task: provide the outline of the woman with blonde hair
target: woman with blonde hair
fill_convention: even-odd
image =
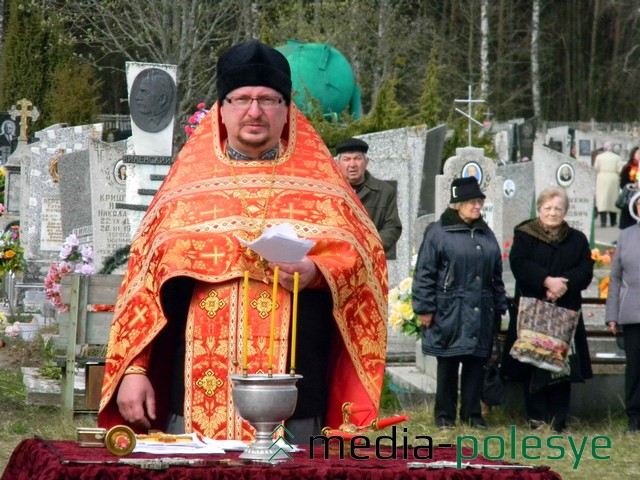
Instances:
[[[522,297],[531,297],[554,303],[558,306],[577,311],[581,309],[582,302],[581,291],[588,287],[593,277],[593,263],[588,240],[583,233],[569,226],[565,220],[569,205],[569,198],[563,188],[550,188],[541,192],[537,200],[538,217],[521,222],[514,230],[514,241],[509,256],[511,269],[516,281],[516,302]],[[524,381],[525,410],[533,428],[549,423],[556,432],[562,432],[566,426],[569,409],[571,386],[567,376],[563,379],[554,379],[549,371],[513,360],[503,363],[506,369],[511,365],[510,377]],[[581,317],[574,337],[575,347],[579,365],[579,371],[572,372],[573,378],[587,379],[592,376],[585,326]],[[517,318],[511,318],[505,351],[507,355],[516,335]]]

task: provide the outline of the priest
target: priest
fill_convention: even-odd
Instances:
[[[371,407],[352,419],[364,425],[376,417],[383,379],[386,345],[387,272],[380,236],[349,184],[345,181],[319,135],[291,101],[291,77],[289,63],[280,52],[255,40],[233,46],[219,57],[217,68],[217,102],[185,145],[147,211],[131,245],[130,260],[119,295],[110,335],[98,422],[103,428],[125,423],[142,432],[152,428],[172,432],[196,432],[211,438],[249,440],[253,435],[252,427],[239,418],[233,407],[229,374],[243,373],[246,344],[247,373],[288,373],[290,358],[293,276],[299,273],[296,373],[301,374],[296,410],[286,426],[299,444],[325,426],[339,427],[344,401]],[[255,241],[268,227],[290,224],[298,236],[315,242],[301,262],[270,264],[238,240]],[[271,312],[275,301],[276,325],[272,348],[270,332]],[[249,274],[246,318],[244,287],[245,271]],[[273,289],[274,270],[277,265],[279,288]]]

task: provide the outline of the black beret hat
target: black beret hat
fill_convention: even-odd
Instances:
[[[252,40],[232,46],[219,57],[217,64],[217,82],[218,102],[222,102],[229,92],[235,89],[246,86],[263,86],[271,88],[281,93],[287,105],[290,103],[292,86],[290,66],[285,56],[277,50],[256,40]]]
[[[450,204],[463,202],[469,200],[479,198],[485,199],[486,197],[480,189],[477,179],[474,177],[468,177],[464,178],[457,178],[452,181],[451,186],[451,197],[449,202]]]
[[[336,145],[336,154],[340,154],[346,152],[360,152],[367,153],[369,146],[367,143],[362,140],[355,138],[351,138],[344,140]]]

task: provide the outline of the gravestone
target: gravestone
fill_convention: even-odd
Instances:
[[[532,216],[532,207],[535,202],[535,186],[533,181],[535,161],[512,163],[496,167],[496,172],[500,177],[504,178],[502,191],[503,201],[503,228],[502,232],[503,244],[503,260],[508,262],[508,254],[512,240],[514,227]],[[508,267],[505,264],[505,271]]]
[[[536,143],[534,147],[534,173],[536,197],[546,188],[555,187],[563,187],[570,198],[570,207],[565,219],[570,226],[581,231],[591,240],[592,223],[593,219],[596,174],[593,168],[585,162],[573,158]]]
[[[130,244],[131,235],[129,219],[126,211],[117,207],[117,204],[125,201],[126,193],[125,183],[127,179],[122,168],[126,166],[123,159],[125,148],[124,142],[108,143],[96,140],[91,143],[89,150],[91,177],[91,202],[92,230],[94,254],[94,264],[98,270],[102,268],[104,260],[120,248]]]
[[[125,146],[123,142],[107,143],[93,138],[88,149],[62,156],[59,163],[62,229],[64,237],[74,233],[82,245],[90,245],[94,251],[94,265],[98,271],[102,268],[104,260],[113,254],[116,250],[129,244],[130,238],[129,224],[126,211],[116,208],[116,203],[125,201],[125,186],[121,171]]]
[[[127,62],[126,69],[132,132],[124,162],[126,173],[126,193],[124,202],[117,202],[116,207],[126,210],[130,228],[130,235],[133,236],[147,209],[173,162],[173,137],[174,115],[177,98],[177,89],[176,85],[177,67],[173,65]]]
[[[572,139],[572,133],[567,125],[550,128],[548,129],[545,136],[545,145],[554,150],[569,156]],[[535,154],[535,144],[534,146],[534,156]]]
[[[505,128],[505,129],[496,132],[493,138],[493,143],[495,152],[498,160],[498,164],[505,164],[511,162],[510,155],[510,139],[509,130]]]
[[[19,122],[11,118],[10,114],[7,112],[0,112],[0,164],[5,166],[11,153],[15,152],[18,142],[18,137],[20,133],[19,129],[20,127]]]
[[[61,156],[58,163],[61,213],[62,237],[65,238],[71,234],[75,234],[81,245],[93,246],[91,210],[91,171],[89,163],[89,150],[81,150]]]
[[[95,124],[71,127],[53,126],[36,133],[38,141],[29,145],[31,152],[30,158],[23,166],[21,189],[21,221],[22,239],[25,250],[25,257],[29,263],[29,268],[25,275],[25,283],[37,283],[41,281],[51,265],[57,258],[64,240],[61,215],[61,201],[59,183],[59,162],[64,155],[87,149],[90,139],[101,136],[102,124]]]
[[[438,219],[448,206],[450,197],[450,185],[455,178],[473,176],[478,179],[481,191],[487,196],[482,211],[483,217],[494,233],[504,252],[504,231],[503,227],[504,205],[504,196],[503,192],[504,178],[497,174],[496,167],[494,160],[484,157],[484,149],[473,147],[456,148],[456,155],[446,160],[442,174],[436,177],[436,190],[435,194],[436,204],[435,218]]]
[[[602,143],[598,146],[595,136],[590,132],[584,132],[577,129],[574,134],[575,150],[574,148],[576,158],[592,166],[592,152],[601,147]]]
[[[379,132],[358,136],[369,144],[368,156],[370,160],[367,168],[373,176],[381,180],[393,181],[397,182],[397,196],[398,212],[403,228],[402,234],[396,246],[397,257],[393,260],[388,260],[389,285],[394,286],[409,275],[411,264],[413,236],[415,220],[418,216],[419,201],[422,176],[415,173],[423,171],[423,163],[425,158],[426,136],[426,127],[418,126]]]
[[[526,120],[518,124],[515,129],[517,141],[517,156],[516,161],[519,162],[526,158],[530,160],[533,154],[533,145],[536,137],[537,119],[535,117]]]
[[[418,216],[421,216],[433,213],[435,206],[433,193],[435,189],[435,179],[436,175],[440,174],[442,169],[442,156],[444,145],[447,125],[443,124],[426,131],[426,148],[422,174],[422,180],[420,188],[420,195],[418,212]]]

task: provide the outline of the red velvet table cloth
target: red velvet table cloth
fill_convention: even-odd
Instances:
[[[98,479],[102,480],[157,479],[167,480],[186,479],[221,480],[231,479],[272,480],[284,479],[401,480],[417,479],[440,480],[561,480],[561,476],[545,467],[533,469],[518,469],[498,470],[485,468],[481,469],[458,469],[454,468],[434,469],[410,469],[407,465],[414,458],[402,459],[402,449],[397,449],[397,460],[371,458],[364,460],[352,459],[348,454],[342,460],[337,456],[323,459],[323,448],[314,449],[315,459],[310,459],[309,452],[292,454],[293,460],[287,460],[276,465],[260,464],[200,466],[173,466],[164,470],[148,470],[135,466],[100,462],[117,462],[121,457],[112,456],[105,448],[95,448],[79,447],[74,441],[48,441],[35,438],[22,441],[15,449],[0,480],[59,480],[76,479],[81,480]],[[456,461],[456,448],[435,448],[432,461]],[[239,453],[233,452],[222,455],[193,456],[214,461],[222,459],[238,460]],[[504,464],[504,462],[492,462],[479,457],[470,463],[495,464]],[[149,454],[131,454],[125,458],[159,458]]]

